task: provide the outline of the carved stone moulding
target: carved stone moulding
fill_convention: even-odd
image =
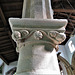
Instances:
[[[17,29],[22,28],[24,28],[37,29],[52,30],[56,30],[61,28],[62,27],[67,25],[67,20],[65,19],[40,19],[26,18],[21,18],[23,19],[17,18],[9,18],[9,22],[12,29],[13,30],[15,28],[19,28]]]
[[[35,40],[35,43],[39,42],[37,43],[43,43],[41,42],[51,44],[55,49],[56,45],[57,45],[64,41],[66,37],[64,33],[66,25],[67,25],[67,20],[63,19],[65,20],[59,19],[61,20],[55,19],[35,19],[29,18],[31,19],[27,18],[18,19],[20,18],[16,19],[18,18],[10,18],[9,20],[10,26],[11,24],[12,32],[13,32],[12,37],[17,44],[17,48],[19,49],[24,45],[31,42],[32,44]]]

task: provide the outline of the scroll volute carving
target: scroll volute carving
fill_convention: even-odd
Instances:
[[[19,41],[27,36],[29,33],[27,30],[20,30],[18,31],[14,31],[12,35],[12,39],[13,38],[15,42],[18,41]]]

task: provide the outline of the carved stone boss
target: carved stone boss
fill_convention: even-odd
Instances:
[[[17,70],[16,74],[19,75],[34,75],[38,74],[36,75],[43,74],[41,75],[46,74],[56,74],[60,75],[60,72],[57,59],[56,52],[57,50],[58,52],[58,44],[62,43],[65,39],[66,37],[64,33],[65,29],[65,27],[67,24],[67,20],[63,19],[53,19],[53,11],[51,5],[51,0],[24,0],[23,10],[22,17],[23,18],[9,18],[9,22],[13,33],[12,32],[12,37],[16,43],[17,45],[16,49],[19,54],[19,58],[18,63]]]

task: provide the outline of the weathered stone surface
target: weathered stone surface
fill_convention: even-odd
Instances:
[[[13,34],[12,32],[12,37],[16,43],[17,45],[16,49],[19,54],[19,58],[18,63],[17,70],[16,74],[19,75],[45,75],[43,74],[50,75],[54,74],[60,75],[60,73],[57,57],[56,52],[58,49],[57,45],[64,41],[66,37],[64,34],[66,23],[67,25],[67,20],[63,19],[53,19],[53,11],[51,5],[51,0],[24,0],[23,11],[21,20],[20,18],[10,18],[9,21],[11,27]]]

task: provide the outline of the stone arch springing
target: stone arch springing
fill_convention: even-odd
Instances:
[[[72,65],[74,69],[73,73],[74,71],[74,75],[75,75],[75,53],[74,51],[72,58],[71,66]]]
[[[5,74],[8,75],[13,75],[16,71],[16,67],[15,67],[11,69]]]
[[[73,66],[70,65],[68,61],[61,56],[58,56],[58,60],[60,60],[64,65],[66,69],[68,75],[75,75],[73,71]]]

